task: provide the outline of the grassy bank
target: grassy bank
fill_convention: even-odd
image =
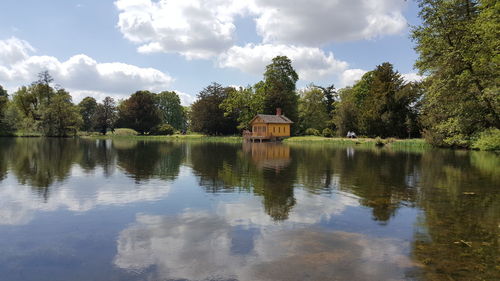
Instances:
[[[343,145],[349,145],[372,146],[380,146],[403,147],[422,147],[420,148],[432,147],[422,139],[398,139],[390,138],[386,139],[374,138],[357,138],[353,139],[347,138],[329,138],[317,136],[298,136],[296,137],[292,137],[283,141],[286,143],[327,143]]]
[[[129,135],[123,134],[117,133],[119,134],[110,134],[104,135],[96,134],[79,136],[83,138],[100,139],[127,139],[136,140],[159,141],[193,141],[214,142],[235,143],[242,142],[242,137],[238,136],[209,136],[201,134],[189,134],[183,135],[179,134],[162,136],[144,135]]]

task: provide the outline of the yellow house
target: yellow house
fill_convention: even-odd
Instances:
[[[251,139],[276,139],[288,137],[290,136],[290,132],[292,121],[281,113],[281,109],[278,108],[276,114],[277,115],[271,115],[259,114],[254,117],[250,122],[251,128],[252,128],[251,135]]]

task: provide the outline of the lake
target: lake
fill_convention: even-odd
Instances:
[[[323,144],[230,144],[207,142],[164,142],[158,141],[20,138],[0,138],[0,280],[7,280],[344,280],[492,280],[500,278],[500,156],[496,153],[435,149],[413,149],[369,148]]]

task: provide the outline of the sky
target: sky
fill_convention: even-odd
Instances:
[[[285,55],[292,59],[292,64],[299,75],[298,88],[303,88],[311,83],[324,86],[333,84],[338,88],[351,85],[365,73],[383,62],[390,62],[408,81],[420,79],[413,66],[417,57],[410,36],[410,27],[419,24],[417,4],[410,0],[170,0],[1,0],[0,6],[0,84],[11,94],[19,87],[35,81],[39,72],[48,70],[56,83],[70,92],[77,103],[85,96],[92,96],[100,100],[107,96],[123,99],[138,90],[163,91],[177,91],[184,105],[190,105],[202,89],[213,82],[228,86],[250,86],[262,79],[265,68],[276,55]]]

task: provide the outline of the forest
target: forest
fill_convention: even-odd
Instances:
[[[263,79],[256,84],[238,88],[224,86],[214,82],[200,91],[195,102],[187,107],[181,105],[179,96],[173,90],[154,93],[141,89],[122,101],[107,97],[101,101],[89,96],[77,104],[73,103],[70,93],[55,83],[47,70],[38,74],[38,80],[29,85],[22,86],[10,95],[0,84],[0,135],[74,136],[83,132],[113,133],[116,128],[130,128],[142,135],[168,135],[176,133],[197,132],[209,135],[234,135],[249,127],[249,122],[257,113],[274,114],[277,107],[282,109],[284,114],[294,121],[292,135],[345,136],[350,130],[363,137],[424,138],[434,146],[500,150],[500,96],[499,92],[500,68],[500,2],[492,0],[443,1],[419,0],[421,25],[412,27],[412,37],[418,57],[415,65],[424,79],[418,82],[407,82],[391,63],[384,62],[365,74],[352,86],[338,89],[333,85],[311,85],[297,90],[298,75],[293,67],[293,62],[286,56],[276,56],[264,70]]]

